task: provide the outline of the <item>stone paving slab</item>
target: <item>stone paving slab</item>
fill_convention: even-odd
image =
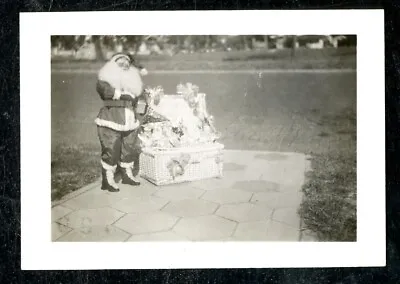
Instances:
[[[51,211],[52,222],[56,221],[61,218],[75,210],[68,208],[62,205],[58,205],[60,206],[53,207]]]
[[[161,188],[153,195],[166,199],[173,200],[196,199],[200,197],[200,196],[204,194],[204,191],[200,189],[189,187],[182,186],[180,183],[179,188],[177,185],[176,187],[169,185],[163,188]]]
[[[253,241],[264,241],[268,233],[268,223],[264,221],[254,221],[252,222],[246,222],[240,223],[236,229],[236,230],[232,236],[234,240],[248,241],[252,240]]]
[[[184,241],[188,241],[190,240],[185,237],[181,236],[171,231],[168,231],[164,232],[159,232],[146,234],[134,235],[130,237],[127,241],[130,242],[134,242],[153,241],[180,241],[180,242]]]
[[[132,191],[132,187],[128,185],[122,184],[119,185],[120,191],[118,194],[107,192],[109,191],[104,192],[111,198],[115,197],[123,199],[127,199],[141,197],[150,196],[154,194],[158,189],[148,182],[142,179],[141,181],[142,183],[141,185],[136,187]]]
[[[219,206],[219,204],[203,200],[197,199],[185,199],[187,200],[172,201],[160,211],[179,217],[190,217],[207,215],[211,215],[216,211]]]
[[[78,228],[71,231],[59,238],[58,241],[79,242],[119,242],[126,241],[130,236],[130,234],[122,230],[110,225],[105,226],[97,226]]]
[[[275,209],[272,216],[272,220],[280,222],[293,227],[294,228],[299,228],[300,226],[300,218],[297,212],[297,208],[292,207],[289,207],[285,208],[279,208]]]
[[[114,203],[112,207],[122,212],[129,213],[144,213],[161,210],[165,205],[171,201],[155,196],[143,196],[141,197],[125,198]]]
[[[245,202],[249,202],[252,196],[252,193],[234,189],[233,188],[227,189],[216,189],[211,191],[207,191],[201,198],[201,199],[210,201],[221,204],[232,203]]]
[[[270,193],[271,192],[278,192],[280,188],[279,184],[275,182],[267,181],[259,179],[255,179],[257,180],[242,180],[238,182],[235,183],[232,188],[234,189],[238,189],[239,190],[253,193],[262,192]]]
[[[234,240],[255,241],[299,241],[299,229],[296,229],[281,223],[270,220],[268,221],[244,222],[239,224],[237,229],[233,237]]]
[[[304,154],[294,153],[224,150],[224,177],[163,186],[156,186],[143,179],[140,186],[120,185],[120,192],[114,193],[100,190],[100,182],[87,186],[53,204],[51,211],[52,217],[52,241],[85,241],[89,242],[110,241],[116,242],[153,241],[309,241],[315,240],[311,233],[300,231],[300,220],[297,211],[302,199],[301,187],[304,182],[305,171],[311,168]]]
[[[266,204],[272,208],[280,208],[295,207],[299,204],[301,203],[302,195],[303,194],[299,191],[295,191],[297,192],[278,192],[260,193],[256,193],[252,196],[251,201],[251,202],[255,203]]]
[[[215,215],[204,216],[187,218],[182,218],[176,225],[173,229],[173,231],[180,235],[184,236],[193,241],[209,241],[221,239],[226,238],[232,235],[237,224],[237,223]]]
[[[69,214],[62,218],[57,221],[58,223],[73,229],[78,228],[84,227],[99,226],[106,226],[112,224],[120,218],[125,214],[112,208],[104,207],[105,208],[87,209],[80,209]]]
[[[94,209],[111,206],[122,199],[120,195],[109,195],[105,194],[100,190],[91,190],[80,195],[63,203],[64,206],[70,208],[74,210],[85,209]]]
[[[274,221],[271,220],[268,224],[268,229],[267,227],[268,232],[265,240],[268,241],[299,241],[299,232],[300,234],[299,228],[288,226],[286,224]]]
[[[114,225],[119,228],[124,230],[132,235],[137,234],[151,233],[154,232],[166,231],[170,229],[175,225],[179,218],[175,216],[161,212],[150,212],[152,213],[138,214],[127,214],[115,223]]]
[[[72,229],[64,225],[54,222],[52,224],[52,239],[53,241],[58,239],[62,236],[71,231]]]
[[[256,221],[269,220],[272,215],[273,209],[269,208],[265,206],[248,203],[240,203],[238,204],[225,204],[220,207],[215,214],[218,216],[223,217],[229,220],[240,222]]]

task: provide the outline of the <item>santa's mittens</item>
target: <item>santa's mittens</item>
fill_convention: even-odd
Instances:
[[[140,71],[140,75],[142,76],[146,76],[148,73],[148,71],[144,68],[143,67]]]

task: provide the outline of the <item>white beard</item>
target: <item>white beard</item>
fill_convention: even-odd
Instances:
[[[132,66],[128,70],[124,70],[118,66],[115,62],[109,62],[100,70],[99,74],[98,79],[106,82],[110,84],[114,88],[134,94],[135,96],[139,96],[143,90],[143,83],[138,69]]]

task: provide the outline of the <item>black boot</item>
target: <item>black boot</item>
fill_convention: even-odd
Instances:
[[[140,184],[139,180],[135,177],[133,175],[132,168],[130,167],[125,167],[127,168],[122,168],[122,172],[121,170],[122,176],[122,184],[126,184],[134,186],[136,186],[140,185]]]
[[[115,171],[102,169],[102,184],[101,189],[103,190],[107,190],[110,192],[119,192],[119,188],[114,179],[114,172]]]

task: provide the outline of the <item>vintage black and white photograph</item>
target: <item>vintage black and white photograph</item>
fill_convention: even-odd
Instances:
[[[51,212],[52,242],[220,241],[353,242],[357,240],[356,123],[357,74],[356,70],[357,36],[353,34],[265,34],[253,35],[51,35]]]
[[[321,11],[217,11],[26,13],[20,15],[21,169],[21,268],[26,269],[62,269],[221,268],[327,267],[378,266],[385,265],[385,131],[384,122],[385,98],[383,11],[365,10]]]

